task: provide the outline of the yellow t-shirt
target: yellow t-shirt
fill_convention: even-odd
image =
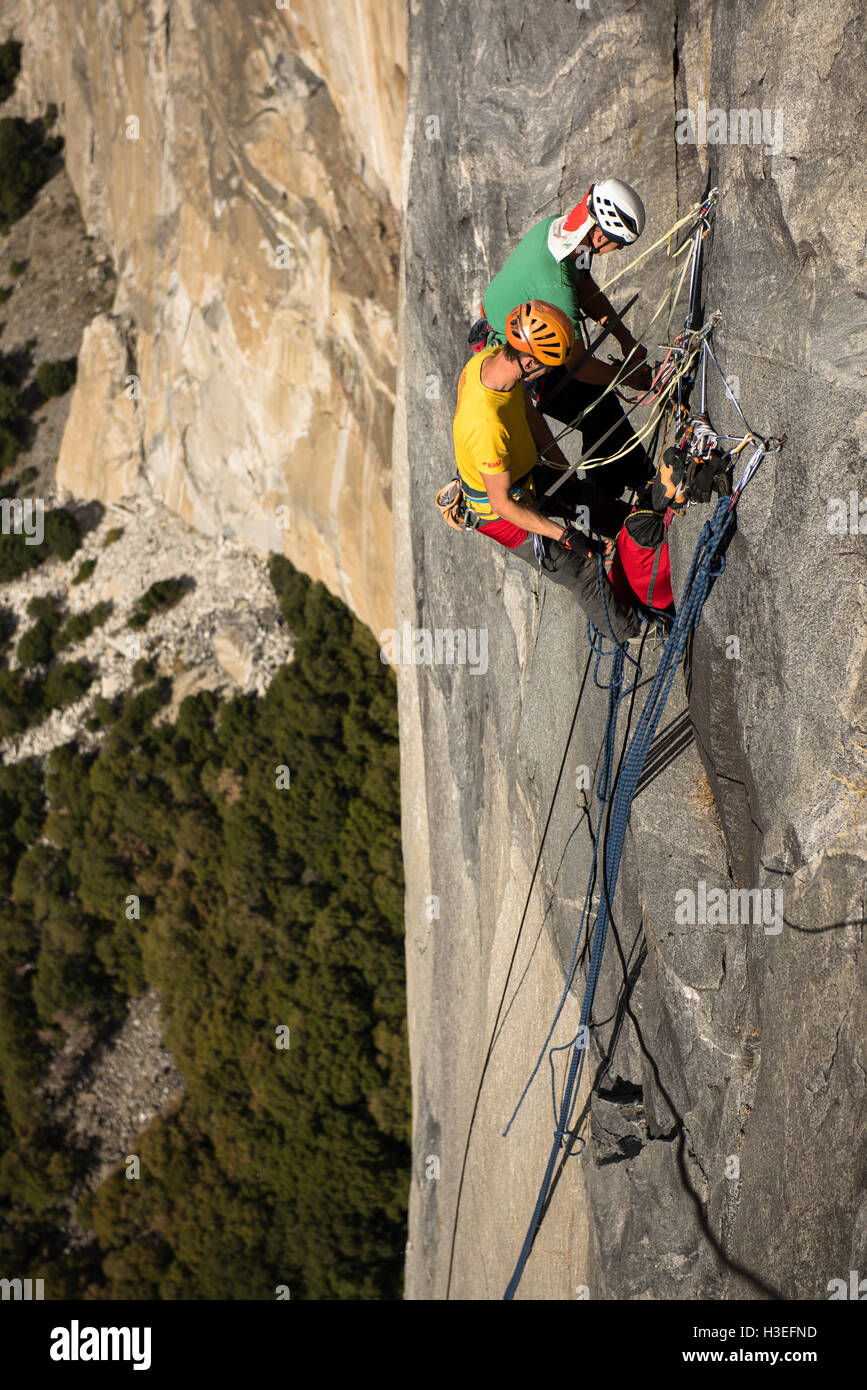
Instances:
[[[487,520],[497,519],[486,492],[481,473],[497,474],[509,470],[511,477],[510,495],[517,497],[527,485],[524,481],[537,463],[537,450],[527,422],[523,389],[520,383],[509,391],[497,391],[484,386],[480,377],[482,363],[501,349],[494,345],[475,355],[462,371],[458,384],[457,405],[453,426],[454,448],[459,473],[470,510]]]

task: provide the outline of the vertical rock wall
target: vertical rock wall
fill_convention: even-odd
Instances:
[[[790,433],[785,453],[767,458],[744,498],[725,573],[708,601],[685,686],[678,676],[659,734],[654,771],[635,802],[597,1005],[589,1077],[578,1106],[587,1148],[563,1168],[520,1289],[524,1298],[827,1297],[828,1281],[867,1264],[864,1188],[864,942],[865,826],[864,533],[829,531],[829,499],[864,495],[863,416],[864,117],[838,94],[857,88],[863,68],[863,19],[854,3],[697,5],[670,0],[641,4],[457,7],[431,1],[411,6],[402,365],[393,454],[398,615],[410,631],[455,629],[486,634],[487,665],[414,664],[409,643],[400,672],[410,1017],[416,1126],[406,1290],[410,1298],[501,1298],[529,1221],[554,1129],[546,1061],[507,1140],[500,1137],[553,1018],[576,931],[591,844],[576,769],[597,766],[606,699],[587,677],[584,621],[577,608],[483,538],[448,532],[432,507],[432,492],[451,475],[454,387],[481,292],[520,236],[540,217],[570,207],[594,177],[617,174],[638,186],[648,206],[647,245],[713,183],[722,193],[705,289],[706,308],[724,311],[716,340],[724,367],[739,379],[741,406],[759,431]],[[782,923],[680,924],[675,894],[708,887],[782,890]],[[676,112],[716,107],[768,111],[770,140],[755,144],[678,144]],[[705,517],[696,507],[675,525],[672,552],[677,594]],[[712,381],[708,402],[718,427],[735,430],[739,419]],[[553,1040],[564,1044],[577,1027],[581,975]],[[646,284],[649,265],[618,282],[616,304]],[[565,749],[557,802],[536,862]]]

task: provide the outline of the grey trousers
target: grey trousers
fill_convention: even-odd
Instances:
[[[607,638],[612,632],[620,643],[638,634],[641,628],[640,620],[634,608],[625,606],[617,601],[609,581],[605,576],[605,606],[600,595],[598,575],[598,563],[596,558],[586,559],[567,551],[556,542],[545,538],[544,543],[546,558],[540,572],[546,581],[569,589],[592,624]],[[534,553],[532,534],[523,543],[508,553],[538,568],[538,562]]]

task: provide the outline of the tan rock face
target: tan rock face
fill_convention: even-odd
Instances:
[[[126,13],[118,0],[84,0],[77,5],[20,0],[3,25],[25,44],[15,107],[31,117],[58,103],[70,174],[90,233],[104,237],[114,252],[120,281],[112,315],[94,323],[82,346],[78,383],[60,458],[59,481],[77,495],[111,498],[148,487],[196,528],[282,553],[346,601],[375,632],[393,624],[390,456],[394,377],[400,147],[404,120],[405,21],[403,0],[296,0],[281,9],[270,0],[215,0],[204,13],[189,0],[159,0]]]
[[[216,629],[214,635],[214,652],[220,665],[242,689],[246,688],[252,676],[254,664],[254,653],[256,633],[255,619],[251,615],[244,620],[221,623]]]
[[[127,349],[117,322],[110,314],[99,314],[85,330],[78,356],[77,388],[73,394],[57,465],[57,484],[78,495],[112,502],[137,492],[144,482],[138,421],[129,401],[116,387],[126,373]]]

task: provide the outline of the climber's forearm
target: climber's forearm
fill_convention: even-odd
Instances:
[[[568,467],[568,461],[559,446],[554,441],[552,432],[542,413],[533,405],[525,391],[525,403],[528,425],[535,444],[547,463]]]
[[[591,276],[588,274],[579,278],[578,296],[582,307],[586,314],[604,327],[610,320],[617,319],[616,311],[604,292],[597,286]],[[617,341],[625,355],[630,352],[637,342],[623,323],[618,320],[611,327],[611,334]]]
[[[503,519],[527,531],[553,539],[559,539],[564,526],[550,520],[530,504],[517,502],[513,499],[507,498],[495,503],[491,498],[495,509]]]

